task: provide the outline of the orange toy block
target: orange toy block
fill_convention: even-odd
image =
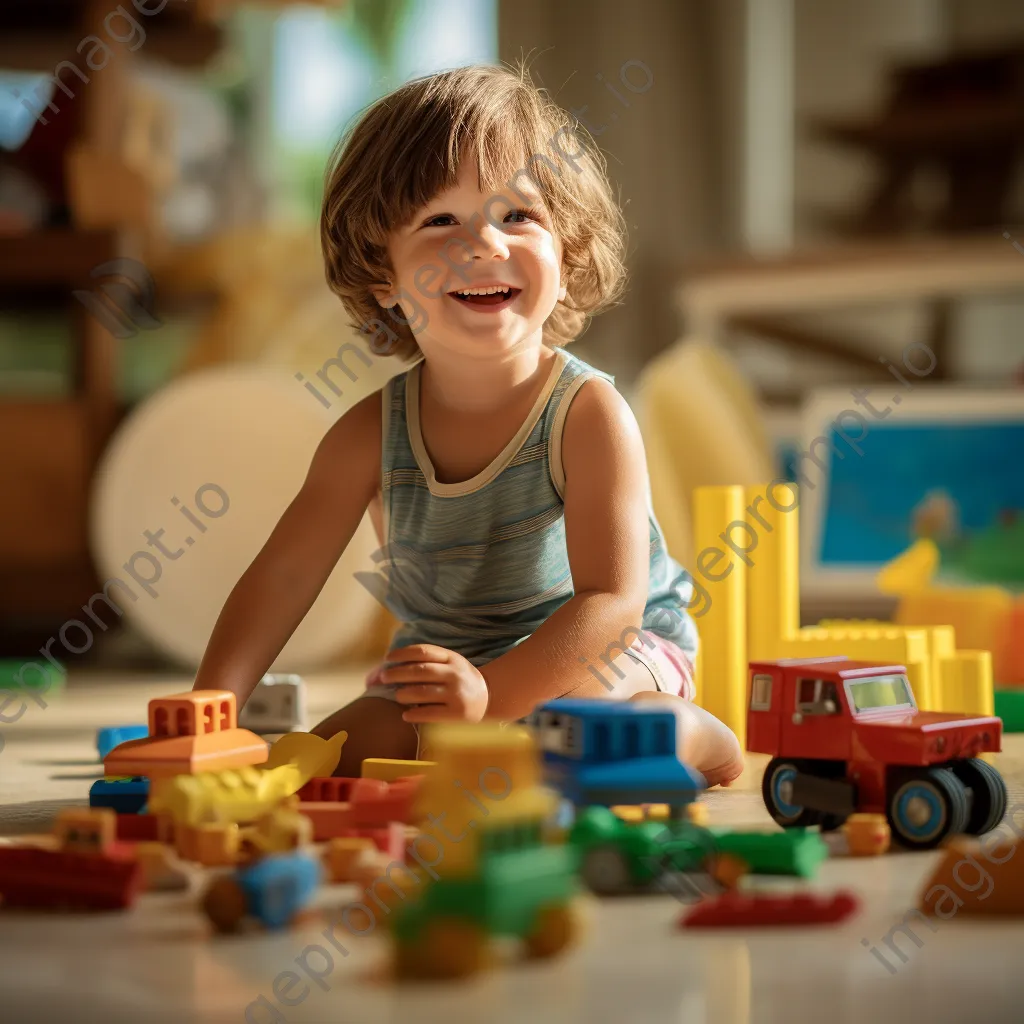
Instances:
[[[352,789],[350,796],[351,825],[360,828],[378,828],[387,826],[394,822],[408,824],[414,821],[413,804],[424,776],[416,776],[397,780],[389,785],[383,782],[384,792],[376,790],[373,779],[361,779]]]
[[[891,839],[891,830],[884,815],[871,813],[859,813],[849,816],[843,826],[843,832],[847,841],[850,856],[867,856],[883,854],[889,850]]]
[[[268,759],[267,743],[254,733],[237,727],[236,699],[232,691],[191,691],[153,700],[149,703],[149,734],[147,738],[125,742],[110,752],[103,763],[106,776],[146,776],[152,779],[260,764]]]
[[[314,777],[298,790],[297,794],[300,801],[331,803],[344,802],[349,802],[353,785],[361,781],[360,779],[345,777]]]
[[[922,887],[919,907],[922,913],[946,920],[959,914],[1013,916],[1024,915],[1024,838],[1013,839],[1000,835],[999,842],[993,845],[991,836],[983,843],[958,837],[949,841],[943,850],[943,857]]]
[[[116,841],[117,823],[117,814],[111,808],[69,808],[59,812],[53,828],[53,834],[59,848],[66,851],[101,856],[116,848],[127,849],[124,845]]]
[[[182,859],[196,862],[206,867],[233,866],[238,862],[240,850],[240,837],[239,826],[235,823],[219,823],[194,826],[178,826],[175,831],[175,842],[177,853]]]
[[[369,862],[375,867],[380,863],[380,854],[372,840],[367,837],[350,837],[348,838],[335,838],[330,840],[323,854],[323,862],[326,874],[330,881],[336,883],[349,883],[357,880],[357,875],[362,878],[362,872],[356,869]]]

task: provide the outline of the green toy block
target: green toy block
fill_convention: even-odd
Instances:
[[[575,851],[567,845],[536,846],[482,854],[478,874],[466,879],[439,879],[428,882],[417,899],[398,907],[391,923],[394,936],[401,945],[417,942],[430,922],[441,918],[462,920],[476,925],[485,933],[493,936],[526,937],[534,927],[539,913],[546,908],[569,905],[578,892]]]
[[[716,849],[719,854],[733,855],[747,864],[752,874],[790,875],[806,878],[813,878],[821,862],[828,858],[828,848],[819,832],[809,829],[795,828],[777,832],[737,832],[711,829]]]
[[[66,680],[66,672],[55,668],[52,664],[35,659],[0,659],[0,690],[11,691],[22,691],[28,696],[59,693],[64,687]]]
[[[1024,688],[1020,689],[995,690],[995,715],[1003,720],[1003,729],[1005,733],[1024,733]]]

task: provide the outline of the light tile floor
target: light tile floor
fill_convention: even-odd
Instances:
[[[329,921],[315,918],[284,934],[212,939],[195,907],[196,894],[145,895],[131,912],[101,917],[0,912],[0,1021],[16,1024],[39,1021],[183,1024],[187,1022],[413,1024],[773,1024],[891,1022],[1015,1024],[1024,1018],[1024,922],[953,919],[929,926],[911,917],[912,933],[894,933],[895,953],[882,939],[904,920],[936,855],[896,853],[868,862],[837,856],[823,866],[816,888],[853,887],[865,904],[857,917],[839,928],[683,934],[673,927],[682,909],[670,895],[594,902],[591,933],[579,951],[550,963],[514,963],[465,985],[396,987],[384,980],[385,946],[379,934],[355,937],[341,924],[332,933],[343,953],[325,937]],[[57,807],[86,801],[90,782],[101,774],[92,745],[98,726],[143,720],[149,698],[189,688],[185,678],[111,679],[73,675],[66,694],[43,709],[32,704],[17,723],[3,727],[4,749],[0,751],[0,836],[44,831]],[[712,823],[755,825],[768,821],[758,791],[763,758],[754,758],[737,788],[707,795]],[[311,710],[314,723],[358,692],[360,673],[310,679]],[[999,760],[1024,830],[1024,737],[1010,737]],[[324,888],[317,905],[329,913],[356,897],[353,887]],[[869,950],[872,946],[889,962],[888,968]]]

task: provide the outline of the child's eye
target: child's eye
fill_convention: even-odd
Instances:
[[[541,220],[540,215],[538,211],[531,209],[516,209],[507,214],[505,219],[507,222],[509,217],[523,219],[514,222],[518,223],[523,223],[529,220]]]
[[[438,222],[449,221],[453,221],[452,215],[442,214],[431,218],[423,225],[427,227],[436,226],[446,226]]]

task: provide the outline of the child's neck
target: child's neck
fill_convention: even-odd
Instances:
[[[436,404],[454,412],[470,413],[491,411],[516,402],[521,394],[534,390],[540,377],[546,378],[556,353],[546,345],[530,345],[499,360],[491,359],[469,360],[462,354],[439,352],[425,358],[421,372],[421,385]]]

